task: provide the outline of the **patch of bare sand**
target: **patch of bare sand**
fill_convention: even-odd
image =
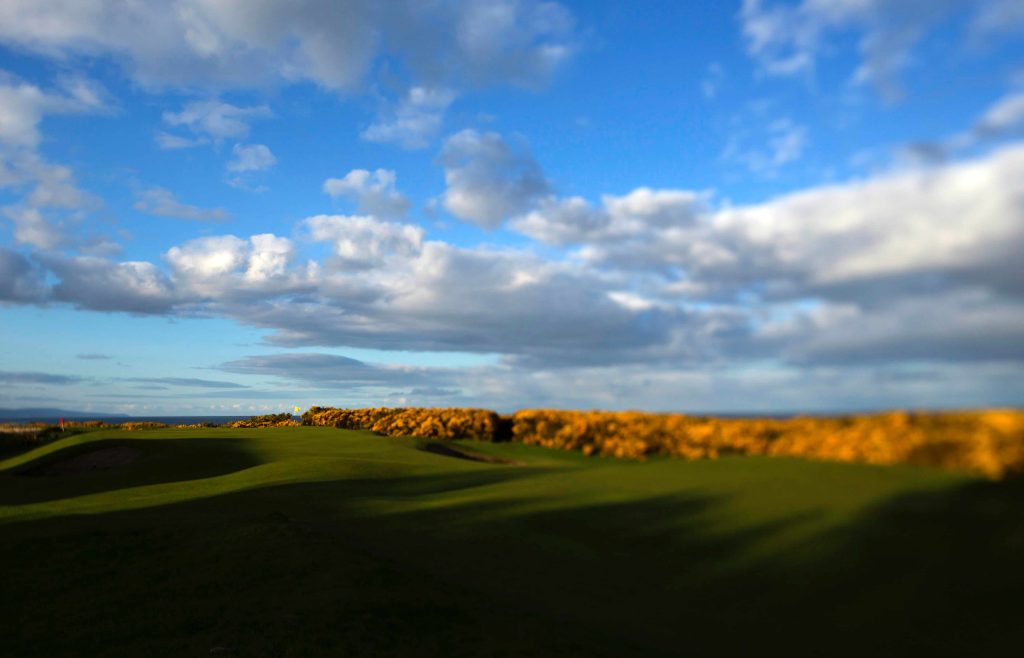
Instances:
[[[132,447],[118,446],[101,448],[82,454],[41,465],[22,472],[25,476],[60,476],[77,475],[108,470],[128,465],[138,460],[143,454],[142,450]]]

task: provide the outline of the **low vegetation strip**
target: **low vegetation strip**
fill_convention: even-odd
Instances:
[[[523,410],[504,418],[489,410],[401,408],[342,409],[313,407],[303,415],[303,423],[350,429],[368,429],[384,435],[486,441],[514,440],[525,444],[580,451],[586,454],[636,459],[657,455],[694,459],[711,458],[726,454],[786,456],[876,464],[906,463],[966,471],[997,479],[1024,472],[1024,412],[1008,410],[936,413],[895,412],[835,417],[799,417],[788,419],[727,419],[699,416],[629,412]]]
[[[799,417],[788,419],[727,419],[669,414],[524,410],[513,415],[512,431],[514,440],[549,447],[581,450],[585,453],[637,458],[653,455],[668,455],[687,458],[713,458],[721,454],[745,454],[800,457],[877,464],[907,463],[963,470],[996,478],[1024,471],[1024,412],[999,410],[949,413],[916,413],[902,412],[836,417]]]
[[[345,429],[367,429],[388,436],[414,436],[426,438],[459,439],[482,441],[494,441],[499,438],[501,421],[497,413],[491,410],[463,408],[383,408],[343,409],[312,407],[302,416],[303,424],[335,427]]]
[[[254,416],[250,418],[241,420],[233,421],[227,424],[228,427],[237,428],[254,428],[269,427],[298,426],[300,423],[294,420],[292,414],[286,412],[284,413]]]

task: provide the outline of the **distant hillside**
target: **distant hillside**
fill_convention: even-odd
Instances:
[[[66,419],[118,418],[129,418],[126,414],[108,412],[103,413],[46,408],[6,409],[0,408],[0,420],[42,420],[51,421],[62,417]]]

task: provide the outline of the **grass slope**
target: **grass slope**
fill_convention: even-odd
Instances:
[[[693,462],[666,460],[626,462],[510,444],[452,444],[511,464],[482,463],[427,452],[421,441],[324,428],[86,432],[0,462],[0,645],[9,656],[263,656],[378,655],[411,656],[992,655],[1020,646],[1019,615],[1024,587],[1024,489],[1016,482],[996,484],[933,470],[745,457]],[[27,475],[72,456],[117,446],[131,448],[138,461],[106,471],[77,475]]]

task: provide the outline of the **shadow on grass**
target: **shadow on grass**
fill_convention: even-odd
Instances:
[[[0,474],[0,505],[18,505],[56,500],[147,485],[208,478],[236,472],[258,465],[261,461],[248,450],[246,441],[238,439],[140,439],[118,438],[78,444],[57,451]],[[93,464],[93,468],[75,469],[74,464],[95,455],[113,455],[120,451],[124,457],[104,465]]]
[[[417,440],[416,446],[418,450],[441,456],[477,462],[496,464],[515,465],[516,463],[511,461],[474,452],[470,450],[453,447],[451,442],[427,440]]]
[[[516,497],[476,488],[529,477],[534,469],[508,468],[432,476],[322,482],[270,487],[145,510],[11,524],[0,533],[0,563],[26,565],[0,581],[0,619],[12,621],[5,642],[14,655],[209,655],[265,656],[338,655],[452,656],[1005,655],[1019,649],[1019,610],[1024,587],[1024,509],[1021,483],[977,483],[937,493],[896,497],[836,530],[812,535],[781,553],[752,556],[750,547],[813,520],[807,516],[725,525],[720,520],[730,500],[696,491],[604,504],[583,504],[578,500]]]

